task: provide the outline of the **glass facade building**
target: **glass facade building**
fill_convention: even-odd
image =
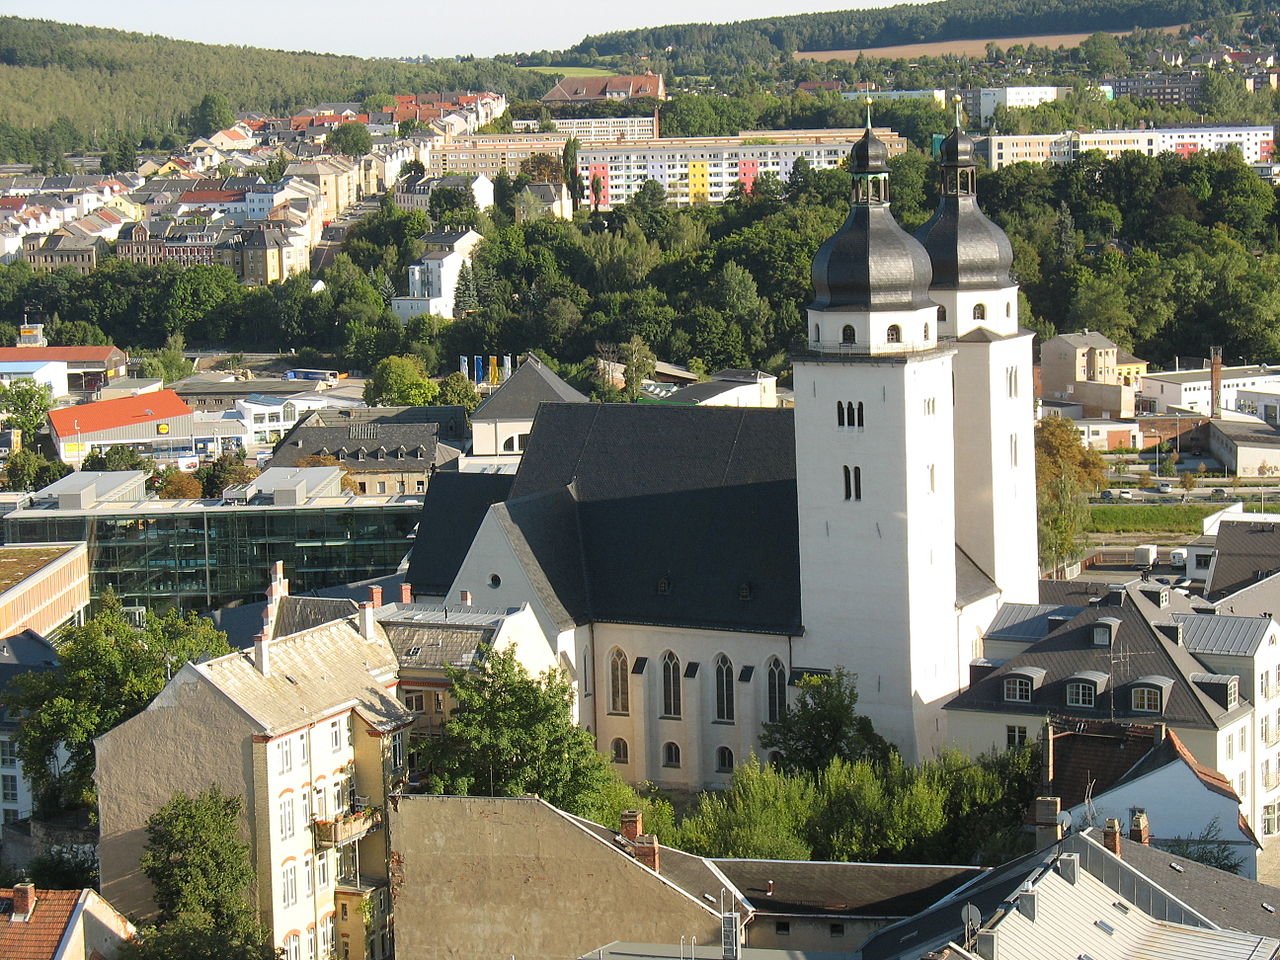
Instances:
[[[127,604],[161,609],[175,606],[204,612],[230,603],[261,601],[273,562],[282,561],[294,595],[394,573],[411,546],[414,528],[422,509],[420,500],[391,500],[372,504],[332,503],[301,506],[251,505],[209,505],[197,502],[158,511],[153,501],[142,504],[103,504],[86,511],[21,509],[4,516],[5,541],[10,544],[87,541],[91,594],[95,601],[109,587]]]

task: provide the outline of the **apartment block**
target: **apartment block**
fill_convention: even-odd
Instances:
[[[737,186],[750,191],[757,177],[768,172],[785,181],[798,159],[805,158],[813,169],[837,168],[849,154],[861,131],[845,130],[746,132],[737,137],[675,138],[639,144],[583,144],[578,153],[578,164],[582,179],[583,195],[603,209],[630,200],[647,180],[657,180],[666,190],[668,202],[681,206],[723,202]],[[891,157],[906,152],[906,140],[891,130],[877,129],[874,134],[887,146]]]
[[[434,143],[424,164],[428,178],[459,174],[471,175],[482,174],[492,180],[502,170],[514,178],[520,171],[520,164],[537,153],[548,154],[559,158],[570,134],[558,132],[543,134],[509,134],[460,137]]]
[[[406,731],[414,717],[396,698],[396,658],[368,603],[353,616],[294,631],[296,622],[278,617],[279,601],[289,590],[277,563],[263,627],[251,654],[240,652],[181,668],[149,708],[96,741],[101,834],[99,851],[103,893],[129,915],[153,915],[152,888],[138,869],[148,819],[177,793],[193,794],[214,784],[243,801],[243,831],[255,876],[254,897],[262,920],[285,960],[384,960],[394,955],[388,877],[389,843],[383,822],[387,795],[406,775]]]
[[[650,116],[621,117],[554,118],[554,132],[586,141],[627,141],[656,140],[659,136],[659,117],[656,111]],[[541,133],[539,120],[513,120],[513,128],[518,133]]]
[[[1050,163],[1067,163],[1090,151],[1100,151],[1109,158],[1114,158],[1125,152],[1136,151],[1152,157],[1169,151],[1185,157],[1198,152],[1237,148],[1245,162],[1254,165],[1269,163],[1274,151],[1274,129],[1267,126],[1222,126],[1123,130],[1067,131],[1060,134],[996,135],[977,139],[979,152],[991,169],[998,169],[1017,162]]]

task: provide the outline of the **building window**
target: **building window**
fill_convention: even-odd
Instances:
[[[0,777],[0,801],[7,803],[18,803],[18,779],[16,775],[12,774],[6,774]]]
[[[1025,745],[1027,738],[1027,728],[1023,726],[1008,725],[1006,728],[1006,746],[1010,749],[1015,749]]]
[[[294,804],[292,795],[282,798],[279,802],[279,817],[280,839],[285,840],[294,836],[295,832]]]
[[[614,649],[610,656],[609,674],[610,678],[610,713],[624,715],[629,714],[629,666],[627,657],[620,649]]]
[[[859,428],[864,428],[864,407],[863,402],[859,401],[856,406],[855,410],[856,414],[856,425],[851,420],[851,425],[855,425]]]
[[[1095,688],[1093,684],[1085,682],[1073,682],[1067,684],[1067,706],[1090,708],[1095,707]]]
[[[416,713],[421,713],[425,712],[425,694],[421,692],[405,694],[404,703],[407,709]]]
[[[284,960],[301,960],[300,949],[300,937],[296,934],[291,934],[285,938],[284,944],[285,948],[284,953]]]
[[[930,328],[928,323],[925,323],[923,327],[923,339],[927,341],[930,337]]]
[[[0,741],[0,767],[9,768],[14,768],[17,762],[16,745],[13,741],[8,740]]]
[[[815,324],[813,338],[815,342],[820,342],[821,339],[820,334],[820,326]]]
[[[627,742],[621,738],[616,738],[612,741],[611,748],[611,756],[612,762],[620,764],[625,764],[629,762],[629,750]]]
[[[391,765],[393,770],[401,770],[405,765],[404,735],[403,731],[397,731],[392,734],[391,741]]]
[[[1264,805],[1263,812],[1263,831],[1264,835],[1273,835],[1278,832],[1277,813],[1277,804]]]
[[[937,323],[940,329],[946,320],[947,315],[945,306],[938,306],[937,311]]]
[[[328,855],[326,851],[317,851],[316,859],[317,887],[322,890],[328,886],[329,882],[329,872]]]
[[[291,740],[286,738],[277,742],[278,768],[278,773],[283,774],[290,772],[293,768],[292,755],[292,745]]]
[[[296,865],[290,864],[284,868],[282,875],[282,905],[287,907],[297,903],[297,870]]]
[[[780,936],[789,936],[791,931],[789,921],[775,921],[775,935]]]
[[[856,333],[855,328],[851,325],[845,325],[842,330],[842,344],[856,344]]]
[[[671,768],[679,768],[681,764],[680,746],[673,742],[668,742],[663,745],[663,766]]]
[[[1159,713],[1161,709],[1161,697],[1159,688],[1139,687],[1132,690],[1132,709],[1137,712]]]
[[[1009,439],[1010,451],[1010,462],[1012,467],[1018,467],[1018,457],[1019,453],[1018,446],[1018,438],[1016,434],[1011,434]]]
[[[901,331],[899,326],[895,324],[889,326],[886,331],[886,342],[892,344],[901,343]]]
[[[715,664],[716,706],[716,720],[723,722],[733,722],[735,718],[733,665],[726,655],[722,653],[717,656]]]
[[[837,414],[837,427],[843,427],[846,425],[845,420],[845,407],[843,402],[837,400],[836,404]]]
[[[1004,682],[1004,700],[1011,702],[1030,702],[1032,685],[1030,680],[1024,677],[1007,677]]]
[[[829,928],[830,936],[834,938],[841,938],[845,936],[845,925],[842,923],[830,923]]]
[[[444,714],[444,695],[442,691],[435,691],[433,698],[433,703],[434,713],[439,714]]]
[[[767,673],[767,709],[766,714],[769,723],[778,723],[787,711],[786,671],[779,659],[775,657],[769,661]]]
[[[341,749],[341,739],[340,734],[339,721],[335,720],[330,723],[330,734],[331,750],[335,752]]]
[[[974,305],[973,310],[973,319],[981,321],[986,319],[986,313],[984,304],[979,303]]]
[[[724,773],[732,772],[734,765],[734,756],[732,751],[729,747],[720,746],[716,752],[716,768],[717,772]]]
[[[663,717],[679,719],[681,715],[681,666],[678,658],[672,651],[667,651],[663,657],[663,671],[662,675],[663,691]]]
[[[312,854],[307,853],[303,859],[304,896],[311,897],[314,891],[314,880],[313,861]]]

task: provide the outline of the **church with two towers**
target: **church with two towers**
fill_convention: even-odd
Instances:
[[[576,684],[578,716],[625,778],[680,790],[726,783],[735,765],[760,752],[762,724],[781,716],[800,676],[843,668],[856,675],[860,709],[908,761],[931,756],[947,742],[943,705],[967,683],[970,661],[982,654],[982,636],[1003,602],[1036,603],[1037,579],[1031,333],[1019,328],[1010,241],[977,205],[974,143],[958,126],[940,145],[940,200],[934,216],[912,237],[893,218],[888,151],[868,126],[851,157],[853,188],[849,217],[814,257],[806,342],[793,352],[795,410],[773,410],[554,403],[540,405],[515,482],[478,506],[464,475],[429,489],[418,544],[429,548],[437,526],[458,546],[415,555],[408,575],[417,596],[498,609],[530,605],[552,651]]]

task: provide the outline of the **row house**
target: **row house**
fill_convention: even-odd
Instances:
[[[23,258],[29,262],[36,273],[44,273],[69,268],[83,277],[94,271],[108,252],[107,241],[101,236],[84,236],[61,231],[50,235],[27,235],[23,241]]]
[[[191,794],[214,785],[242,800],[241,831],[250,846],[256,906],[273,945],[288,960],[316,960],[337,955],[345,960],[386,960],[394,951],[388,871],[390,843],[383,821],[388,794],[406,778],[407,732],[415,716],[397,700],[396,657],[370,603],[351,616],[310,626],[280,615],[280,599],[288,592],[281,565],[277,562],[262,630],[252,649],[181,668],[149,708],[96,741],[100,826],[99,853],[103,893],[130,915],[154,916],[153,891],[139,869],[147,819],[177,793]]]

